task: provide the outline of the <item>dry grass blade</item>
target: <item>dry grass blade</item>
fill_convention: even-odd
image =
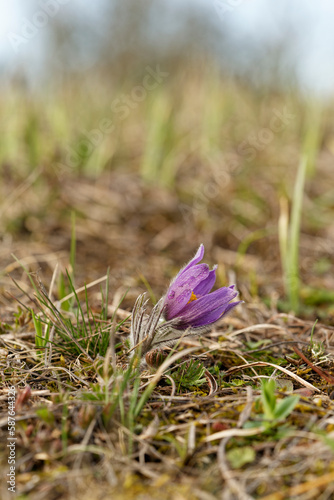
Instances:
[[[173,399],[176,393],[176,385],[174,380],[170,375],[166,374],[165,373],[165,377],[170,381],[172,388],[171,394],[170,397],[171,398],[169,402],[167,404],[167,408],[168,408],[172,405]]]
[[[80,445],[84,447],[88,445],[91,436],[93,432],[94,428],[96,424],[96,418],[93,418],[88,427],[84,437]],[[74,469],[80,469],[81,464],[83,459],[84,452],[80,453],[82,454],[78,454],[74,463]]]
[[[13,190],[11,194],[5,198],[0,209],[0,216],[1,218],[6,211],[25,191],[30,188],[32,184],[36,181],[41,174],[44,168],[40,167],[34,169],[31,173],[17,188]]]
[[[234,500],[253,500],[253,497],[247,494],[240,484],[233,478],[230,470],[227,463],[225,451],[227,442],[231,437],[225,437],[221,442],[219,446],[217,455],[218,461],[218,465],[223,478],[226,482],[229,488],[227,494],[227,498],[231,498],[231,492]],[[226,498],[223,494],[222,499]]]
[[[106,275],[90,283],[75,290],[75,292],[73,292],[62,298],[61,300],[57,301],[57,302],[59,305],[68,300],[74,297],[75,295],[85,291],[102,282],[107,280],[108,276],[109,275]]]
[[[50,365],[52,357],[53,343],[54,338],[55,326],[53,323],[50,330],[49,338],[48,341],[45,346],[44,361],[45,366],[46,366]],[[53,289],[55,284],[56,278],[58,271],[58,262],[55,267],[50,285],[49,291],[49,295],[50,299],[52,297]],[[44,328],[44,339],[45,339],[48,326],[48,324],[46,324]],[[50,321],[49,319],[48,322]]]
[[[108,305],[108,314],[113,315],[116,313],[120,318],[125,320],[131,317],[131,313],[118,307],[111,304],[112,305]]]
[[[207,370],[206,369],[204,374],[206,378],[210,389],[209,396],[211,396],[215,394],[218,390],[218,385],[216,380],[211,373]]]
[[[236,428],[223,430],[213,434],[209,436],[204,439],[204,442],[209,442],[225,438],[236,437],[243,437],[254,436],[260,434],[266,430],[264,427],[260,426],[260,427],[248,429],[242,429]]]
[[[239,417],[237,425],[238,428],[242,428],[245,423],[250,417],[252,409],[253,401],[253,391],[251,387],[247,385],[246,389],[247,395],[247,399],[246,404],[244,408]]]
[[[241,334],[250,332],[254,332],[260,330],[274,330],[281,331],[286,334],[286,330],[281,326],[273,324],[267,323],[269,324],[258,324],[244,328],[237,330],[230,334],[229,333],[229,338],[232,338]]]
[[[298,495],[309,492],[315,489],[321,488],[334,482],[334,472],[331,473],[322,476],[289,488],[283,492],[284,491],[278,491],[276,492],[261,498],[261,500],[283,500],[287,498],[294,498]],[[307,498],[318,498],[319,493],[317,491],[317,497],[313,496]]]
[[[224,377],[228,376],[233,373],[237,371],[256,366],[270,366],[280,371],[281,371],[295,380],[306,387],[320,393],[321,391],[313,385],[303,379],[294,373],[281,366],[272,363],[266,362],[255,362],[231,368],[225,372]]]

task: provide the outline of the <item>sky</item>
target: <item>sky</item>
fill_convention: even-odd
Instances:
[[[266,0],[164,0],[173,9],[194,9],[195,4],[203,9],[203,15],[213,19],[232,39],[237,57],[241,53],[246,60],[248,51],[260,51],[284,36],[292,60],[296,69],[301,87],[313,91],[332,94],[334,89],[334,0],[281,0],[277,2]],[[92,2],[81,0],[0,0],[0,77],[3,81],[23,63],[30,78],[38,77],[48,52],[48,24],[59,16],[64,16],[68,19],[79,15],[90,23],[103,26],[103,13],[108,0],[96,0]],[[164,19],[156,19],[159,29],[159,22],[163,27]],[[157,4],[163,4],[163,0],[157,0]]]
[[[108,0],[96,0],[96,2],[87,2],[80,0],[0,0],[0,72],[2,68],[5,73],[15,71],[23,62],[29,75],[37,74],[43,66],[43,61],[48,55],[48,25],[60,16],[70,19],[76,17],[86,18],[88,22],[98,23],[103,15],[103,8]]]

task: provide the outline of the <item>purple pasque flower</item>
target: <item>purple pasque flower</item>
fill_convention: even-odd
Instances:
[[[223,317],[241,301],[231,302],[238,294],[234,285],[211,292],[216,279],[216,266],[210,271],[208,264],[199,264],[204,254],[204,246],[200,245],[195,257],[181,270],[172,282],[165,296],[161,298],[149,313],[147,313],[148,300],[145,294],[141,294],[137,299],[133,309],[129,339],[130,343],[130,356],[140,353],[142,361],[151,364],[151,357],[150,353],[157,352],[165,346],[174,346],[181,338],[203,334],[210,331],[211,325]]]
[[[167,321],[173,321],[174,328],[182,330],[201,328],[216,322],[242,301],[230,302],[239,295],[235,289],[235,285],[228,287],[223,287],[213,292],[211,292],[216,279],[216,266],[210,271],[209,266],[203,263],[199,264],[204,255],[204,245],[201,244],[195,256],[178,274],[174,279],[171,284],[164,299],[163,318]]]

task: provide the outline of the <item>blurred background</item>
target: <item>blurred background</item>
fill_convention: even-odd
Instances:
[[[287,291],[284,282],[284,232],[295,196],[297,171],[303,154],[307,156],[306,182],[302,184],[303,200],[299,247],[300,298],[306,314],[333,315],[333,275],[334,195],[333,172],[334,133],[333,124],[334,42],[333,26],[334,6],[329,0],[269,3],[264,0],[135,0],[82,2],[78,0],[2,1],[0,27],[1,115],[0,156],[0,292],[9,288],[7,274],[22,273],[12,253],[32,271],[42,270],[44,280],[49,280],[58,261],[62,270],[74,265],[78,284],[97,278],[111,268],[111,287],[130,286],[135,290],[146,280],[158,295],[179,266],[189,259],[201,242],[205,243],[209,262],[220,264],[219,284],[237,280],[245,301],[265,300],[267,307],[289,309],[284,302]],[[75,230],[75,264],[70,252]],[[9,304],[3,293],[0,304]]]

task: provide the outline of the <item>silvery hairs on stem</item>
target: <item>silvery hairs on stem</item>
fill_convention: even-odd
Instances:
[[[182,338],[190,336],[198,336],[211,330],[212,324],[218,321],[242,301],[229,303],[238,295],[234,285],[221,288],[212,292],[211,291],[216,279],[216,265],[210,272],[208,264],[197,264],[202,260],[205,246],[201,245],[193,259],[183,268],[172,281],[167,292],[154,307],[149,315],[146,311],[148,301],[145,294],[140,295],[137,299],[133,308],[130,333],[130,354],[139,353],[143,360],[147,353],[165,346],[173,346]]]
[[[212,328],[206,326],[201,328],[193,329],[189,328],[183,329],[177,329],[178,319],[164,320],[163,315],[165,297],[162,297],[154,307],[149,315],[146,312],[146,307],[149,301],[146,297],[145,292],[137,298],[133,309],[130,333],[130,352],[131,356],[136,352],[140,352],[141,357],[145,357],[148,352],[167,346],[173,347],[181,338],[192,335],[197,335],[207,332]]]

